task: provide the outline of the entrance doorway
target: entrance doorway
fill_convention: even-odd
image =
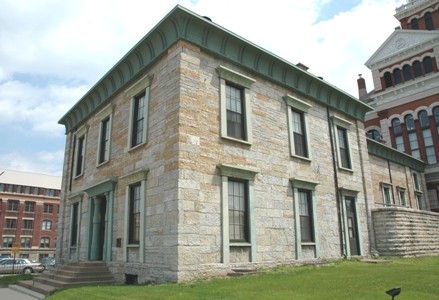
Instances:
[[[357,219],[355,205],[355,198],[351,197],[346,197],[345,200],[346,207],[347,227],[349,243],[350,253],[351,256],[356,256],[360,255],[359,246]]]
[[[99,260],[103,260],[104,256],[105,248],[105,241],[107,226],[107,220],[106,216],[107,208],[107,200],[104,195],[100,195],[92,198],[91,213],[92,226],[90,226],[90,244],[89,259],[93,261]]]

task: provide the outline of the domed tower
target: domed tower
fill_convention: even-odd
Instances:
[[[401,23],[367,61],[365,65],[372,71],[374,90],[367,92],[364,79],[360,77],[357,81],[360,100],[372,106],[374,110],[366,115],[366,127],[369,137],[380,140],[388,145],[423,161],[427,164],[425,178],[431,210],[439,212],[439,72],[438,64],[439,58],[439,0],[412,0],[396,9],[395,18]],[[414,190],[414,196],[420,198],[428,196]]]

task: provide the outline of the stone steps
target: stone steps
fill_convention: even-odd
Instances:
[[[115,284],[114,277],[103,262],[76,262],[78,263],[73,263],[56,268],[48,273],[44,273],[40,276],[36,277],[32,280],[28,281],[21,281],[16,284],[19,286],[35,291],[44,295],[51,295],[56,289],[87,285]]]

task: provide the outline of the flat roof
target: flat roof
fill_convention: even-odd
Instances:
[[[57,176],[37,173],[21,171],[14,170],[0,169],[0,183],[9,184],[38,187],[56,189],[61,190],[61,184],[62,176]]]

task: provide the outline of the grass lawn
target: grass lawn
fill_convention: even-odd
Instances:
[[[337,262],[333,265],[320,267],[310,266],[295,267],[285,266],[276,268],[258,275],[235,278],[226,278],[206,280],[177,284],[147,285],[121,285],[84,287],[62,290],[47,298],[51,300],[86,299],[118,299],[174,299],[252,299],[377,299],[392,299],[384,292],[394,287],[401,287],[401,294],[394,300],[439,299],[439,256],[431,258],[401,259],[393,259],[391,263],[381,264],[374,264],[352,260]]]

